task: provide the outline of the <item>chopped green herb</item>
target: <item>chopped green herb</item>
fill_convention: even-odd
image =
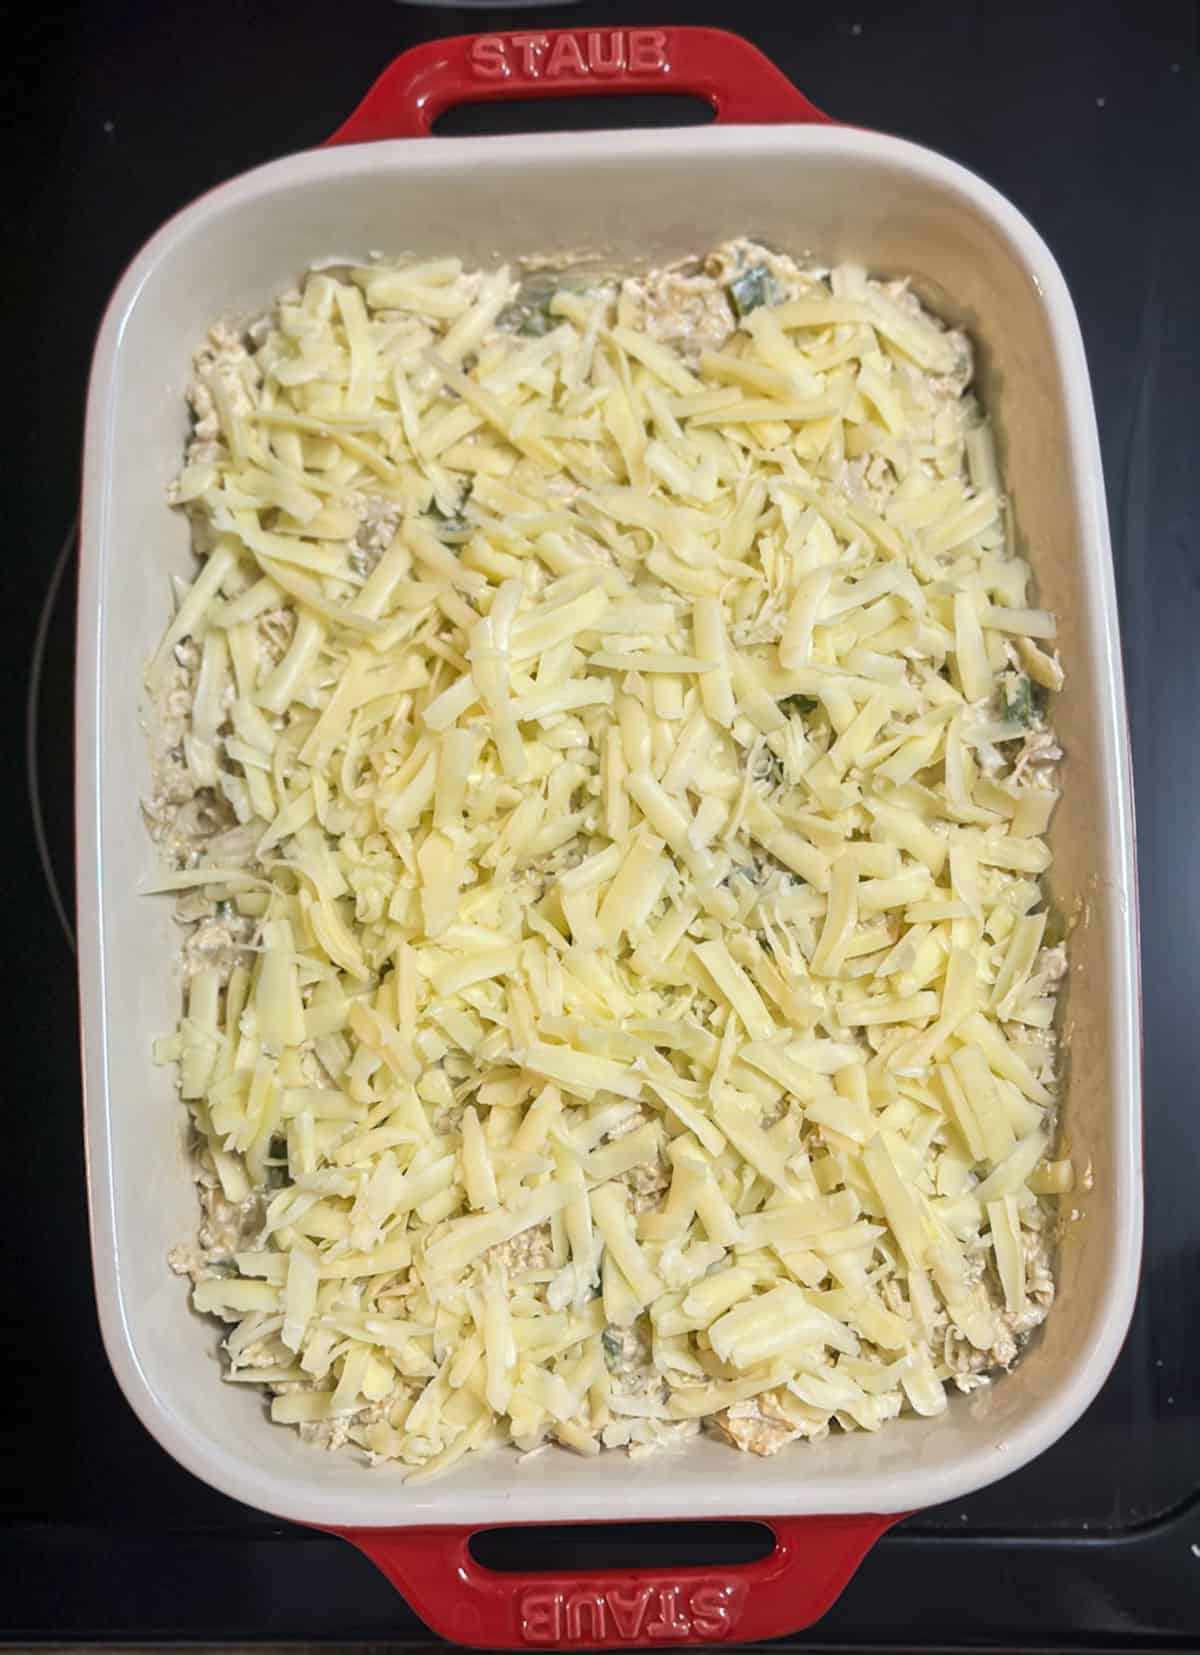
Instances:
[[[1028,675],[1008,672],[1001,680],[1000,693],[1000,713],[1005,721],[1016,722],[1026,727],[1030,725],[1036,711],[1034,688]]]
[[[781,711],[788,717],[799,716],[805,716],[817,710],[819,705],[819,699],[805,695],[797,694],[782,698],[778,704]]]
[[[525,337],[543,337],[559,323],[551,310],[552,301],[559,291],[586,293],[594,284],[594,278],[557,272],[538,272],[527,278],[521,285],[514,301],[497,317],[497,326]]]
[[[605,1362],[609,1371],[614,1371],[621,1363],[623,1351],[623,1339],[621,1333],[617,1330],[609,1328],[604,1330],[601,1336],[601,1341]]]
[[[449,514],[441,508],[435,498],[431,500],[427,514],[434,519],[438,536],[446,540],[464,538],[470,534],[472,526],[462,513],[470,497],[472,486],[472,481],[469,477],[464,484],[461,495],[454,511]]]
[[[736,277],[729,283],[728,292],[733,308],[739,317],[743,317],[762,305],[777,303],[781,297],[779,286],[766,266],[759,263]]]
[[[771,788],[782,786],[786,778],[784,766],[779,756],[766,746],[760,748],[751,766],[751,775],[753,780],[760,782]]]
[[[548,307],[549,303],[547,299],[546,306],[530,310],[521,320],[516,328],[516,332],[523,337],[541,337],[550,332],[554,324]]]

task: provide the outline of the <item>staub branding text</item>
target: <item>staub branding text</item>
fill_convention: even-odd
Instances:
[[[520,1633],[526,1644],[552,1647],[587,1646],[640,1640],[660,1646],[687,1639],[717,1641],[729,1637],[738,1617],[744,1586],[741,1582],[711,1580],[700,1583],[650,1583],[562,1590],[550,1587],[530,1589],[521,1596],[518,1607]]]
[[[647,29],[605,29],[599,30],[479,36],[472,44],[469,59],[472,75],[483,80],[515,79],[543,80],[617,79],[626,75],[642,75],[667,69],[667,36],[664,31]]]

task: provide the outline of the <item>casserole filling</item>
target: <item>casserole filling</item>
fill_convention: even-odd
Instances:
[[[671,268],[621,276],[580,268],[467,271],[454,258],[313,270],[245,332],[218,325],[196,355],[191,442],[171,499],[187,513],[198,563],[149,671],[160,716],[150,826],[170,865],[156,888],[177,893],[186,1006],[157,1058],[177,1065],[204,1214],[199,1239],[172,1254],[200,1309],[225,1323],[226,1380],[265,1387],[273,1419],[426,1477],[493,1445],[646,1452],[712,1427],[749,1452],[946,1409],[948,1386],[969,1390],[1010,1365],[1052,1301],[1052,1198],[1071,1187],[1070,1164],[1055,1158],[1055,1007],[1065,948],[1042,887],[1059,752],[1043,703],[1062,683],[1052,614],[1029,606],[1030,569],[1015,541],[965,337],[928,315],[904,282],[811,267],[741,240]]]

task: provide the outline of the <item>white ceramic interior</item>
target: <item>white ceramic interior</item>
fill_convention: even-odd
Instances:
[[[1048,248],[1015,209],[972,174],[922,148],[843,127],[712,128],[677,131],[395,142],[301,154],[259,169],[207,195],[168,224],[138,256],[117,289],[98,340],[88,407],[79,609],[78,758],[79,927],[86,1113],[96,1285],[104,1339],[123,1392],[148,1428],[190,1471],[235,1498],[294,1520],[359,1526],[911,1510],[959,1496],[1020,1466],[1058,1437],[1090,1402],[1119,1351],[1136,1293],[1141,1225],[1139,1028],[1133,847],[1127,735],[1103,483],[1088,376],[1074,308]],[[1068,1149],[1095,1177],[1062,1233],[1059,1301],[1042,1335],[1010,1378],[954,1402],[947,1416],[795,1446],[767,1461],[739,1455],[710,1439],[640,1463],[615,1453],[590,1462],[552,1450],[521,1464],[505,1455],[467,1463],[443,1481],[408,1490],[398,1474],[304,1447],[294,1432],[269,1425],[260,1396],[220,1382],[215,1325],[190,1312],[187,1284],[167,1270],[166,1252],[197,1225],[172,1074],[151,1064],[151,1039],[174,1026],[179,996],[170,901],[137,894],[156,864],[138,809],[149,785],[141,672],[169,613],[169,573],[190,568],[185,522],[167,510],[164,491],[180,460],[190,353],[214,318],[257,310],[312,262],[340,254],[457,252],[469,261],[553,250],[593,250],[623,261],[676,256],[742,232],[787,249],[915,277],[922,296],[974,333],[984,397],[996,419],[1021,541],[1037,569],[1041,602],[1058,611],[1068,683],[1055,717],[1069,754],[1065,794],[1053,824],[1055,901],[1079,916],[1064,1014],[1069,1077],[1063,1118]]]

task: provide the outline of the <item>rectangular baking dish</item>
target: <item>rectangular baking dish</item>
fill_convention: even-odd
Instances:
[[[96,1296],[115,1376],[144,1425],[188,1470],[232,1497],[285,1518],[342,1532],[370,1553],[436,1631],[482,1646],[647,1644],[774,1636],[814,1620],[836,1596],[872,1539],[901,1514],[962,1496],[1024,1464],[1064,1433],[1094,1397],[1120,1349],[1136,1293],[1142,1234],[1136,898],[1128,743],[1104,491],[1090,387],[1075,310],[1048,247],[1011,204],[966,169],[909,142],[832,124],[744,40],[717,31],[667,28],[467,37],[417,48],[394,62],[329,146],[264,166],[211,192],[170,221],[139,254],[115,292],[98,338],[88,401],[81,542],[77,698],[77,833],[84,1086]],[[196,1212],[171,1074],[151,1064],[151,1041],[174,1025],[180,996],[170,904],[138,895],[155,865],[139,807],[150,786],[142,670],[164,627],[171,573],[190,569],[187,524],[166,510],[164,489],[181,462],[190,353],[214,318],[255,311],[317,259],[382,252],[457,253],[470,262],[581,248],[627,262],[668,259],[740,233],[887,274],[911,274],[924,301],[972,333],[1021,542],[1036,569],[1040,603],[1057,611],[1068,678],[1055,718],[1069,758],[1052,832],[1054,901],[1074,920],[1071,973],[1062,1002],[1066,1149],[1092,1176],[1062,1228],[1057,1306],[1022,1363],[997,1385],[954,1399],[949,1412],[750,1459],[706,1438],[640,1463],[615,1453],[590,1462],[562,1453],[471,1460],[443,1481],[408,1490],[398,1476],[308,1448],[267,1421],[259,1398],[221,1382],[213,1327],[190,1312],[186,1285],[166,1269],[167,1250],[194,1231]],[[469,1533],[489,1525],[682,1518],[762,1518],[777,1534],[772,1555],[745,1568],[502,1576],[479,1567],[466,1549]],[[453,102],[602,90],[693,92],[714,104],[716,124],[675,130],[427,141],[433,118]]]

